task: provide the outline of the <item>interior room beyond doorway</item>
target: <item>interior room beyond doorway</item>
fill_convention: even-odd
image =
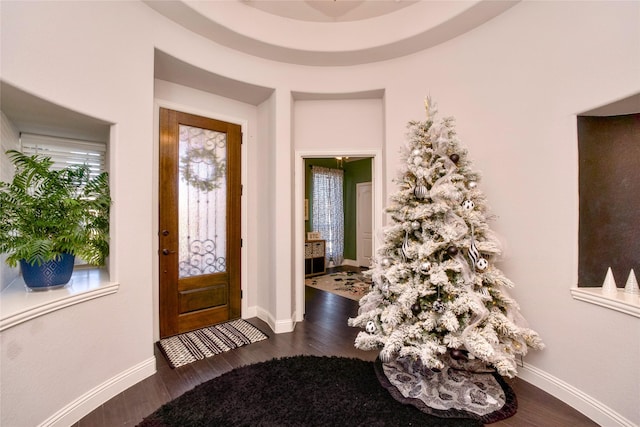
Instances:
[[[372,203],[373,199],[369,194],[367,206],[359,204],[358,190],[359,184],[372,183],[372,157],[359,157],[333,156],[335,157],[311,158],[305,159],[305,237],[309,237],[308,232],[321,232],[320,239],[324,241],[326,253],[325,262],[326,267],[337,267],[343,265],[368,267],[369,259],[358,257],[358,245],[371,244],[371,240],[367,242],[359,239],[358,232],[361,227],[368,226],[367,232],[370,237],[372,224],[371,218],[373,210]],[[325,179],[318,180],[318,170],[333,172],[332,177],[342,180],[341,192],[342,198],[341,203],[333,203],[337,193],[328,194],[329,190],[324,184]],[[314,190],[314,166],[316,173],[316,187]],[[326,206],[319,198],[327,197]],[[340,253],[339,257],[331,256]],[[305,275],[311,273],[305,270]],[[339,211],[339,215],[333,215]],[[336,233],[342,234],[337,237]],[[371,248],[366,252],[370,253]],[[364,217],[365,221],[360,220]]]

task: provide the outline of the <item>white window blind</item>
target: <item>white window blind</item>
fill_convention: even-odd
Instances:
[[[85,141],[72,139],[26,133],[21,133],[20,138],[23,153],[27,155],[39,154],[51,158],[54,163],[51,169],[59,170],[69,166],[86,164],[90,169],[92,175],[97,175],[106,170],[106,143]]]

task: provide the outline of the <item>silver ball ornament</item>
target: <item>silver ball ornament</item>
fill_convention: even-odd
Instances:
[[[392,259],[388,257],[384,257],[380,262],[380,265],[384,268],[388,268],[392,265],[393,261]]]
[[[472,181],[468,182],[467,186],[469,189],[473,189],[477,187],[477,182],[475,181]]]
[[[377,329],[375,323],[375,322],[370,320],[370,321],[367,322],[365,329],[369,334],[371,334],[375,333],[376,329]]]
[[[421,150],[417,148],[412,151],[412,154],[415,158],[415,156],[419,156],[421,154]]]
[[[411,224],[412,229],[415,230],[419,230],[421,227],[421,223],[418,221],[413,221]]]
[[[420,264],[419,269],[422,274],[428,274],[431,269],[432,264],[428,261],[425,261]]]
[[[484,258],[480,258],[476,263],[476,268],[481,271],[485,270],[488,266],[489,265],[487,260]]]
[[[424,199],[427,197],[428,191],[425,185],[419,184],[414,189],[414,194],[416,198],[420,199]]]

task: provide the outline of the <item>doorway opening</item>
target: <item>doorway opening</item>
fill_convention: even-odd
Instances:
[[[360,270],[360,266],[368,268],[371,256],[375,251],[376,244],[375,240],[376,230],[380,230],[382,226],[382,167],[381,152],[377,151],[345,152],[298,152],[296,156],[296,176],[295,180],[296,194],[295,217],[296,224],[295,267],[295,321],[303,321],[305,309],[305,279],[311,275],[318,274],[315,270],[309,272],[309,267],[314,265],[318,268],[320,262],[327,268],[321,272],[341,270]],[[305,249],[310,248],[309,241],[319,236],[307,235],[314,232],[313,219],[313,193],[311,179],[311,169],[313,165],[344,170],[344,191],[343,196],[344,218],[344,236],[343,260],[338,264],[326,259],[308,261]],[[358,216],[358,201],[361,205],[368,204],[368,210]],[[367,228],[364,240],[358,236],[358,231],[362,231]],[[325,239],[320,236],[319,240],[326,244]],[[358,251],[358,239],[360,239],[360,251]],[[364,251],[362,246],[369,244]]]

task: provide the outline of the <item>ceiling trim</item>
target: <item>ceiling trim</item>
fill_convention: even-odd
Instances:
[[[420,1],[388,14],[364,20],[341,22],[313,22],[296,20],[267,13],[238,1],[206,2],[187,0],[162,1],[144,0],[145,4],[167,18],[188,29],[219,44],[254,56],[285,63],[319,66],[348,66],[388,60],[408,55],[431,47],[456,37],[481,25],[517,4],[519,0],[494,1],[490,0],[448,1]]]

